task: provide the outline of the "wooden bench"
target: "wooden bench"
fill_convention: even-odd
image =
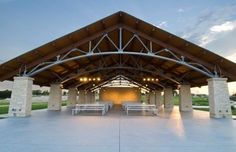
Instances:
[[[122,101],[122,109],[126,111],[127,105],[132,104],[132,105],[136,104],[140,104],[140,102],[136,101]]]
[[[106,104],[110,110],[113,106],[113,102],[109,101],[98,101],[98,103],[102,104]]]
[[[128,116],[130,110],[131,111],[149,111],[153,113],[154,115],[158,115],[158,110],[156,106],[157,105],[149,104],[144,104],[138,103],[140,104],[134,103],[128,103],[130,104],[126,104],[125,108],[126,107],[125,111],[126,109],[126,113]]]
[[[94,104],[78,104],[75,106],[76,107],[72,109],[72,115],[78,114],[83,111],[102,111],[102,115],[106,115],[105,114],[107,111],[107,105],[98,103],[98,104],[96,103]]]
[[[130,101],[123,101],[122,104],[122,109],[126,111],[127,107],[127,105],[137,105],[135,104],[139,105],[142,104],[140,102]]]

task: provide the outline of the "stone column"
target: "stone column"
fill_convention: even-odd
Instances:
[[[68,98],[67,107],[70,108],[76,105],[77,101],[77,96],[78,92],[76,88],[69,88],[68,91]]]
[[[53,83],[55,84],[51,84],[50,89],[49,99],[48,104],[48,110],[61,110],[62,96],[62,90],[60,86],[60,83]]]
[[[160,90],[156,90],[155,93],[156,98],[155,96],[156,104],[156,106],[159,107],[163,106],[162,105],[161,92]]]
[[[172,109],[173,107],[173,92],[172,88],[165,88],[164,91],[164,108],[167,109]]]
[[[9,107],[9,111],[8,113],[9,117],[24,117],[29,116],[31,115],[32,97],[32,90],[33,80],[35,79],[28,77],[14,77],[14,80],[12,93]]]
[[[91,91],[87,91],[85,98],[86,103],[91,103],[92,101],[91,102],[92,96],[92,92]]]
[[[91,102],[94,103],[95,101],[95,92],[91,92]]]
[[[179,110],[182,111],[192,111],[192,97],[190,87],[191,89],[190,85],[182,85],[180,86],[179,95],[180,102],[179,105]]]
[[[154,91],[150,91],[149,94],[149,98],[150,104],[155,104],[155,92]]]
[[[85,103],[85,90],[79,90],[79,101],[80,105],[81,103]]]
[[[209,99],[210,113],[210,117],[215,118],[224,118],[222,117],[228,118],[232,118],[231,106],[230,104],[228,87],[227,82],[227,78],[211,78],[207,80],[208,82],[208,86],[209,96],[208,101]]]
[[[146,100],[146,102],[144,103],[149,104],[150,104],[150,92],[145,94]]]

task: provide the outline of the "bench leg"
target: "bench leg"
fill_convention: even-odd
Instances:
[[[153,115],[158,115],[158,111],[157,110],[153,110]]]
[[[102,110],[102,115],[105,115],[105,110],[106,109]]]

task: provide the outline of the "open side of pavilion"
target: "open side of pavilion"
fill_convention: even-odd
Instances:
[[[217,118],[231,118],[231,109],[227,82],[236,81],[236,64],[226,59],[192,43],[165,31],[128,14],[123,12],[118,12],[87,26],[55,40],[39,47],[0,65],[0,81],[9,80],[14,80],[12,95],[9,108],[9,116],[23,117],[31,115],[31,109],[32,87],[33,83],[42,86],[50,86],[50,97],[48,105],[48,110],[61,110],[61,103],[62,89],[69,89],[68,106],[74,106],[77,102],[82,103],[95,101],[95,91],[100,89],[103,86],[118,76],[136,85],[141,89],[148,90],[150,98],[150,103],[154,103],[158,106],[162,106],[161,97],[161,92],[164,92],[164,109],[173,109],[173,90],[179,89],[180,95],[180,111],[192,111],[191,87],[208,85],[209,91],[210,116]],[[79,92],[79,101],[77,101],[77,96]]]

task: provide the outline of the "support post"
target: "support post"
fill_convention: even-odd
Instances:
[[[14,80],[12,93],[9,107],[9,111],[8,113],[9,117],[24,117],[29,116],[31,115],[32,97],[32,90],[33,80],[35,79],[28,77],[14,77]]]
[[[173,107],[173,92],[172,88],[165,88],[164,91],[164,108],[167,109],[172,109]]]
[[[211,78],[207,80],[208,82],[208,86],[209,96],[208,101],[209,99],[210,113],[210,117],[215,118],[232,118],[231,106],[230,103],[228,87],[227,82],[227,78]]]
[[[91,102],[92,96],[92,92],[91,91],[87,91],[85,98],[86,103],[91,103],[92,101]]]
[[[157,108],[158,106],[158,108],[162,106],[162,102],[161,91],[160,90],[156,90],[155,93],[156,98],[155,96],[156,103],[155,101]]]
[[[122,36],[122,28],[119,28],[119,50],[117,51],[122,52],[123,51],[122,44],[123,39]]]
[[[155,104],[155,92],[154,91],[150,91],[149,94],[150,104]]]
[[[55,84],[51,84],[50,89],[49,99],[48,104],[48,110],[61,110],[62,94],[62,90],[60,86],[60,83],[53,83]]]
[[[78,92],[76,88],[69,88],[68,91],[68,97],[67,108],[71,108],[75,106],[77,101],[77,96]]]
[[[182,85],[180,86],[179,95],[180,102],[179,105],[179,110],[182,111],[192,111],[192,97],[190,87],[191,89],[190,85]]]
[[[79,90],[79,104],[85,103],[85,90]]]
[[[91,102],[94,103],[95,101],[95,92],[91,92]]]

